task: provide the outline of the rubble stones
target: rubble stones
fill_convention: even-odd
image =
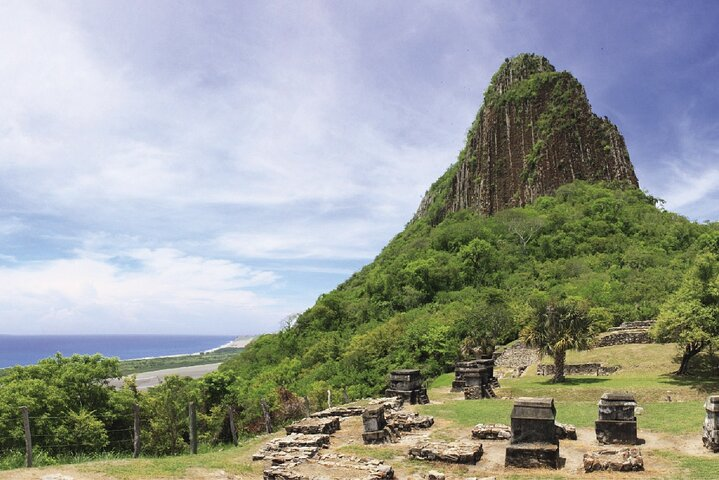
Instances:
[[[369,405],[382,405],[386,411],[395,410],[400,410],[403,406],[404,401],[402,397],[397,396],[395,397],[385,397],[376,399],[372,399],[369,401]]]
[[[583,463],[585,472],[602,471],[620,471],[624,472],[633,471],[644,471],[643,458],[641,452],[638,448],[620,448],[618,449],[605,449],[584,454]]]
[[[254,454],[252,458],[254,461],[263,460],[269,460],[275,463],[288,463],[295,459],[305,460],[314,456],[321,448],[325,448],[329,446],[330,438],[328,434],[292,434],[287,436],[274,439],[268,442],[261,450]]]
[[[530,348],[521,343],[517,343],[500,354],[495,363],[496,366],[500,367],[517,369],[520,368],[525,368],[528,366],[538,362],[540,358],[538,349]]]
[[[714,452],[719,452],[719,395],[714,395],[708,397],[705,403],[706,416],[703,428],[703,443],[706,448]]]
[[[509,426],[502,424],[477,424],[472,430],[472,438],[484,440],[507,440],[511,438],[511,430]]]
[[[430,416],[422,415],[412,412],[399,411],[401,412],[391,412],[386,415],[388,426],[397,431],[410,431],[414,429],[421,429],[430,428],[434,423],[434,418]]]
[[[444,473],[438,472],[434,470],[432,470],[428,472],[427,476],[427,480],[445,480],[445,476]]]
[[[637,422],[634,413],[636,402],[633,395],[629,393],[605,393],[601,398],[598,404],[599,417],[595,424],[596,438],[600,444],[626,444],[633,445],[637,443]]]
[[[556,434],[558,439],[563,440],[577,440],[576,428],[574,425],[555,422],[555,428]]]
[[[482,390],[481,386],[468,386],[464,388],[464,400],[477,400],[482,399]]]
[[[654,322],[652,321],[639,321],[635,322],[623,322],[620,326],[610,328],[608,334],[599,338],[596,347],[602,347],[615,345],[632,344],[652,343],[653,341],[649,333],[649,331]]]
[[[331,434],[340,429],[340,424],[339,417],[319,417],[315,418],[306,418],[285,427],[287,434],[297,433],[306,434]]]
[[[357,406],[339,406],[330,408],[317,412],[311,414],[310,417],[318,418],[327,417],[343,417],[358,416],[362,415],[364,408]]]
[[[508,446],[506,450],[505,462],[505,466],[509,466],[523,468],[538,468],[547,467],[556,469],[560,468],[559,446],[554,444],[541,442],[539,443],[523,443]]]
[[[317,480],[325,477],[318,477],[314,474],[306,473],[304,467],[312,467],[316,470],[324,470],[343,474],[342,478],[352,478],[358,480],[389,480],[394,479],[394,472],[391,466],[385,465],[382,461],[335,454],[324,454],[318,456],[314,459],[303,462],[290,463],[271,466],[263,471],[263,480]]]
[[[422,443],[410,448],[409,453],[410,458],[415,459],[433,461],[439,461],[448,463],[469,464],[474,465],[481,459],[483,452],[483,448],[481,444],[465,442],[456,442],[447,444],[436,442]]]

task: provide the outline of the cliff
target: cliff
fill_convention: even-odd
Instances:
[[[540,196],[553,193],[558,187],[576,180],[599,181],[624,181],[638,187],[638,182],[623,138],[615,125],[593,113],[584,89],[577,79],[567,71],[557,72],[546,58],[531,54],[522,54],[505,61],[493,77],[484,97],[484,102],[468,133],[466,145],[455,164],[428,190],[414,218],[427,216],[436,224],[448,213],[468,208],[490,215],[504,208],[523,206]]]

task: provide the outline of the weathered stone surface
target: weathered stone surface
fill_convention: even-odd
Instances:
[[[706,448],[714,452],[719,452],[719,395],[714,395],[708,397],[705,403],[706,416],[703,428],[703,443]]]
[[[444,473],[433,470],[432,470],[427,473],[427,480],[445,480],[445,476]]]
[[[373,432],[383,430],[387,424],[384,413],[384,405],[371,405],[366,408],[362,414],[363,426],[365,432]]]
[[[390,372],[389,386],[385,391],[385,395],[389,397],[401,397],[403,401],[412,404],[424,404],[429,403],[426,389],[422,385],[423,380],[418,369],[403,369]]]
[[[430,428],[434,423],[434,417],[423,415],[413,412],[400,411],[387,413],[386,417],[388,425],[393,429],[397,431],[410,431],[414,429],[423,429]]]
[[[481,459],[483,452],[483,448],[481,444],[465,442],[457,442],[448,444],[437,442],[422,443],[410,448],[409,453],[409,458],[432,461],[440,461],[449,463],[470,464],[474,465]]]
[[[557,72],[547,59],[536,55],[523,54],[506,61],[494,76],[484,98],[484,103],[467,136],[467,143],[457,163],[431,187],[420,204],[415,218],[430,216],[430,221],[439,222],[446,214],[468,208],[490,215],[506,208],[526,205],[542,195],[551,194],[560,186],[578,179],[590,181],[605,180],[610,181],[619,180],[638,187],[638,182],[623,138],[615,125],[593,113],[582,84],[568,72]]]
[[[585,472],[604,471],[621,471],[625,472],[632,471],[643,471],[644,467],[643,458],[641,452],[638,448],[622,448],[618,449],[605,449],[584,454],[583,463]]]
[[[295,433],[310,434],[331,434],[340,429],[340,424],[339,417],[315,417],[313,418],[306,418],[285,427],[286,433],[289,434]]]
[[[505,466],[524,468],[551,468],[556,469],[560,468],[559,446],[551,443],[540,443],[522,443],[510,445],[506,448],[505,462]]]
[[[482,391],[482,386],[466,386],[463,391],[464,391],[464,400],[477,400],[483,398]]]
[[[564,424],[556,422],[555,427],[556,434],[558,439],[563,440],[577,440],[576,426],[569,424]]]
[[[583,364],[565,364],[565,375],[584,375],[607,376],[617,372],[620,367],[618,366],[608,366],[598,363],[587,363]],[[555,366],[552,364],[541,364],[537,366],[537,375],[542,376],[553,376],[555,372]]]
[[[598,347],[628,344],[634,344],[653,343],[653,340],[648,332],[655,321],[637,321],[635,322],[623,322],[620,326],[610,328],[607,334],[600,337],[596,345]]]
[[[386,397],[369,400],[369,405],[382,405],[386,411],[395,410],[399,410],[403,407],[404,401],[402,397],[394,396],[396,397]]]
[[[516,369],[523,368],[538,362],[540,358],[538,349],[528,347],[521,343],[518,343],[503,351],[495,361],[495,365],[499,367]]]
[[[541,467],[560,468],[559,444],[555,422],[556,410],[552,398],[534,398],[522,397],[515,401],[511,416],[511,423],[512,437],[505,454],[505,465],[523,468],[534,468]]]
[[[598,404],[599,417],[595,424],[596,437],[600,444],[622,444],[633,445],[637,443],[637,422],[634,413],[636,402],[633,395],[629,393],[605,393],[601,398]]]
[[[472,437],[476,439],[489,440],[507,440],[511,438],[511,430],[509,426],[502,424],[477,424],[472,430]]]
[[[311,414],[310,416],[315,418],[328,417],[341,417],[358,416],[362,415],[364,408],[357,406],[337,406],[339,407],[334,407],[317,412]]]
[[[314,456],[322,448],[326,448],[329,446],[330,436],[326,434],[292,434],[285,437],[276,438],[266,443],[262,449],[253,455],[252,459],[255,461],[264,460],[269,460],[275,463],[285,463],[297,460],[305,460]]]
[[[322,454],[312,459],[304,461],[271,466],[263,471],[263,480],[318,480],[329,478],[324,476],[324,472],[331,472],[334,478],[344,478],[358,480],[389,480],[394,479],[394,472],[392,467],[379,460],[359,458],[340,454]]]

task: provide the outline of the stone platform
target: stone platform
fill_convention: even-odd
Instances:
[[[423,429],[430,428],[434,423],[434,418],[431,416],[422,415],[412,412],[399,411],[401,412],[390,412],[386,414],[387,424],[396,431],[410,431],[416,429]]]
[[[334,478],[349,478],[359,480],[391,480],[395,478],[393,468],[378,460],[360,458],[339,454],[323,454],[307,461],[270,466],[263,471],[263,480],[315,480],[327,478],[326,473],[331,472]]]
[[[502,424],[477,424],[472,430],[472,438],[486,440],[507,440],[511,438],[511,430],[509,426]]]
[[[409,450],[409,457],[413,459],[432,461],[439,461],[448,463],[467,464],[474,465],[480,460],[483,454],[483,449],[482,444],[466,442],[444,443],[436,442],[420,443]]]
[[[308,434],[331,434],[340,429],[340,424],[339,417],[317,417],[315,418],[306,418],[285,427],[286,433],[289,434],[295,433]]]
[[[583,463],[585,472],[604,471],[620,471],[624,472],[633,471],[643,471],[644,467],[643,458],[641,452],[638,448],[621,448],[617,449],[605,449],[584,454]]]

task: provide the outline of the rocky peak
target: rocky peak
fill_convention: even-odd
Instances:
[[[557,72],[546,58],[531,54],[522,54],[505,61],[493,77],[484,95],[484,102],[468,133],[466,145],[455,164],[430,188],[419,207],[416,217],[429,217],[433,223],[439,222],[449,212],[471,208],[490,215],[501,209],[525,205],[540,196],[553,193],[559,186],[576,180],[599,181],[623,181],[639,186],[623,137],[610,121],[593,114],[582,84],[567,71]]]

